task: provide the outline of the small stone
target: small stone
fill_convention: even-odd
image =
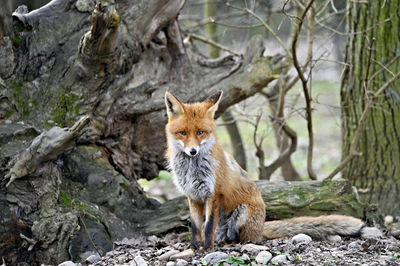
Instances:
[[[359,248],[360,247],[360,243],[358,241],[354,241],[348,244],[348,248]]]
[[[266,251],[262,251],[256,256],[255,260],[258,261],[256,262],[262,265],[266,264],[271,260],[272,256],[272,254],[270,252]]]
[[[229,253],[229,256],[238,257],[240,257],[241,254],[239,252],[233,251]]]
[[[101,259],[101,257],[97,254],[93,254],[95,255],[91,255],[87,258],[86,258],[85,262],[89,264],[93,264]]]
[[[175,262],[171,261],[169,262],[167,262],[166,266],[175,266]]]
[[[381,237],[383,236],[381,232],[378,228],[374,227],[365,227],[361,230],[361,234],[362,238],[376,238]]]
[[[307,244],[311,242],[312,240],[313,239],[309,236],[305,234],[298,234],[294,236],[293,236],[291,240],[291,242],[295,245],[299,243],[303,243]]]
[[[139,255],[137,256],[135,256],[134,260],[137,265],[138,266],[146,266],[148,265],[144,259]]]
[[[247,259],[245,260],[250,260],[250,258],[245,252],[242,256],[242,258]]]
[[[158,257],[160,258],[157,259],[162,260],[169,260],[171,256],[172,256],[179,253],[179,251],[177,250],[171,250],[165,253]]]
[[[275,256],[275,257],[271,259],[271,263],[276,264],[283,264],[287,262],[287,257],[284,255],[279,255]]]
[[[217,251],[218,252],[213,252],[206,255],[204,258],[207,262],[209,265],[213,265],[213,264],[218,262],[219,261],[227,258],[229,256],[226,253]]]
[[[178,266],[183,266],[188,265],[188,262],[185,260],[181,259],[177,259],[175,265]]]
[[[76,264],[74,262],[70,261],[66,261],[62,263],[57,266],[76,266]]]
[[[198,260],[192,260],[191,264],[194,265],[198,265],[202,264],[202,262]]]
[[[384,224],[386,228],[387,227],[393,224],[394,220],[393,216],[387,215],[389,216],[385,216],[384,220]]]
[[[189,249],[185,250],[174,255],[173,255],[169,258],[170,260],[185,259],[193,257],[195,255],[192,249]]]
[[[330,235],[326,237],[327,240],[333,242],[341,242],[342,240],[342,238],[338,235]]]
[[[123,255],[121,255],[116,258],[117,259],[119,263],[123,263],[127,261],[128,261],[128,260],[127,256]]]
[[[252,253],[258,253],[265,250],[268,250],[268,247],[260,245],[252,244],[246,244],[242,246],[241,251],[242,253],[246,251]]]

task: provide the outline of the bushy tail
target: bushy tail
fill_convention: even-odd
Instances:
[[[327,216],[309,217],[298,217],[289,219],[265,222],[263,234],[265,238],[269,239],[289,237],[302,233],[316,239],[322,239],[330,235],[351,236],[358,236],[361,234],[361,230],[365,225],[361,220],[353,217],[341,215],[325,215]]]

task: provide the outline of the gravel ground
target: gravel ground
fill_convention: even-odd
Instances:
[[[101,258],[97,255],[90,256],[82,265],[128,265],[132,266],[155,265],[166,265],[170,266],[177,265],[400,265],[400,241],[391,236],[383,236],[375,227],[368,233],[359,238],[352,238],[335,236],[323,241],[312,240],[309,236],[302,234],[287,239],[267,240],[257,244],[242,244],[219,246],[215,247],[210,253],[199,250],[192,251],[189,247],[189,234],[169,234],[163,238],[153,236],[134,239],[126,239],[115,243],[115,249],[109,252]],[[80,265],[70,262],[64,262],[61,266]]]

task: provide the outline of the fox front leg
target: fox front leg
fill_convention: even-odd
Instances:
[[[218,222],[219,212],[219,203],[218,199],[214,198],[210,198],[206,200],[206,208],[205,212],[206,216],[205,222],[204,237],[204,249],[207,251],[213,248],[213,246],[215,239],[215,233]]]
[[[204,204],[199,203],[192,200],[188,197],[189,206],[191,219],[191,228],[192,234],[190,246],[195,249],[199,248],[199,243],[202,243],[203,239],[202,238],[202,230],[203,219],[204,209]]]

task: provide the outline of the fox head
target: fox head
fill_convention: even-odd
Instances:
[[[216,141],[216,126],[214,120],[215,112],[216,112],[223,93],[219,91],[206,99],[205,101],[191,104],[183,103],[170,93],[166,91],[165,98],[165,103],[167,108],[168,118],[168,123],[166,126],[166,133],[169,147],[176,151],[184,152],[189,156],[193,157],[204,151],[209,151]]]

